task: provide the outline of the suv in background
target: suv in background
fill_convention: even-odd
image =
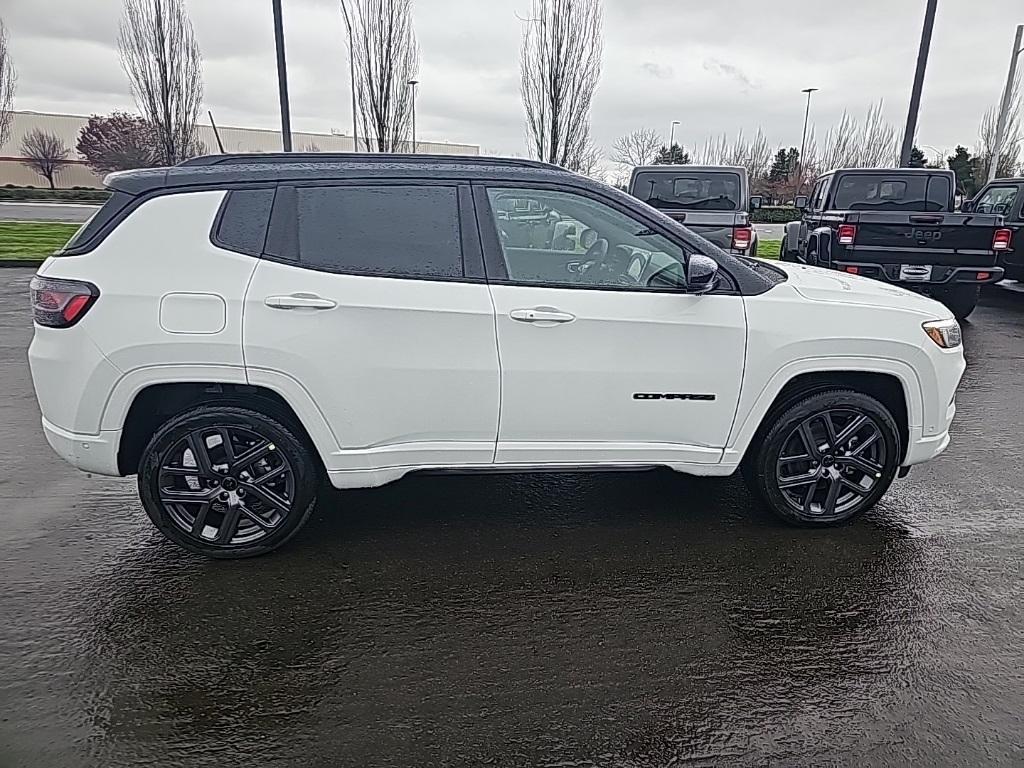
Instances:
[[[947,305],[957,319],[964,319],[975,309],[982,285],[1000,280],[1004,270],[996,264],[998,256],[1010,247],[1011,232],[1003,226],[1001,216],[953,213],[954,172],[927,168],[891,168],[887,169],[838,169],[823,175],[816,182],[809,198],[799,195],[795,205],[803,210],[802,219],[787,224],[779,255],[782,260],[835,269],[880,280],[931,296]]]
[[[1008,249],[1001,253],[998,264],[1004,269],[1004,278],[1020,281],[1024,281],[1024,178],[1008,178],[995,180],[987,185],[972,199],[963,203],[960,210],[965,213],[1002,215],[1004,222],[1003,226],[1012,233]]]
[[[633,170],[628,190],[630,194],[657,209],[724,250],[737,255],[757,256],[758,242],[756,233],[750,223],[749,211],[761,207],[762,198],[758,195],[750,196],[747,172],[743,167],[679,165],[640,166]]]
[[[113,196],[62,250],[44,263],[30,285],[35,332],[28,354],[46,438],[57,453],[84,471],[107,475],[136,475],[146,514],[168,538],[189,550],[218,558],[266,553],[290,539],[309,516],[324,477],[337,488],[381,486],[416,470],[483,471],[665,467],[696,475],[743,474],[756,494],[787,522],[816,526],[845,522],[874,505],[898,473],[943,451],[949,440],[954,394],[965,365],[957,323],[942,305],[870,280],[792,265],[778,266],[722,252],[660,212],[612,188],[544,164],[491,158],[323,154],[311,159],[280,155],[207,157],[172,168],[123,172],[107,178]]]

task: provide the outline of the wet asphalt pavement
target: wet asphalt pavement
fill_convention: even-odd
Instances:
[[[477,477],[415,477],[381,489],[331,494],[298,538],[277,554],[243,562],[212,562],[186,555],[154,532],[139,505],[132,479],[88,478],[60,462],[44,443],[24,357],[31,332],[25,298],[27,270],[2,270],[0,288],[0,766],[371,766],[424,765],[662,766],[677,765],[1024,765],[1024,483],[1020,447],[1024,423],[1024,295],[991,291],[964,331],[969,362],[950,450],[897,484],[873,514],[849,527],[816,532],[787,528],[756,507],[739,480],[694,480],[667,472]]]

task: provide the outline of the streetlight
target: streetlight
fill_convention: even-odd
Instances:
[[[996,131],[988,178],[989,183],[995,179],[1002,149],[1003,138],[1013,91],[1013,87],[1015,80],[1018,57],[1024,50],[1021,45],[1024,34],[1024,25],[1018,25],[1011,55],[1009,71],[998,114]]]
[[[802,187],[803,179],[802,173],[803,169],[804,157],[806,149],[806,139],[808,124],[811,99],[811,94],[820,89],[816,88],[808,88],[800,90],[807,95],[800,152],[797,161],[797,167],[798,185],[795,194],[799,192]]]
[[[674,139],[675,127],[681,124],[681,121],[675,120],[671,122],[670,134],[669,151],[670,155],[674,144]]]
[[[412,90],[412,153],[417,153],[417,148],[416,113],[416,103],[418,80],[412,79],[408,81],[408,83]]]
[[[899,167],[908,167],[910,160],[917,123],[924,77],[928,59],[937,5],[937,0],[927,0],[924,22],[920,42],[915,74],[908,111],[908,115],[899,158]]]

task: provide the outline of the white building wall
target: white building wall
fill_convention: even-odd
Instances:
[[[48,186],[46,180],[22,164],[21,142],[24,136],[35,128],[57,135],[70,150],[69,158],[73,163],[63,169],[58,180],[58,186],[64,188],[76,186],[102,187],[102,177],[85,166],[75,148],[79,133],[88,120],[86,116],[56,114],[21,111],[14,112],[9,140],[0,147],[0,186],[6,185],[44,187]],[[279,131],[218,125],[218,130],[226,153],[260,153],[281,151],[281,136]],[[300,151],[351,152],[355,148],[352,136],[306,132],[293,132],[293,150]],[[417,149],[419,153],[462,155],[480,155],[480,149],[478,145],[417,141]],[[212,126],[199,124],[199,136],[209,153],[218,153],[218,146]]]

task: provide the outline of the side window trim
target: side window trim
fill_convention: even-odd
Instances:
[[[662,226],[659,222],[630,209],[625,209],[615,201],[589,190],[538,181],[523,182],[494,179],[485,179],[472,181],[473,194],[488,283],[527,287],[641,293],[679,293],[678,290],[637,289],[629,286],[574,285],[566,283],[538,283],[517,281],[509,276],[488,194],[488,188],[540,190],[574,194],[593,200],[609,207],[621,214],[641,221],[653,230],[691,255],[696,251],[695,247]],[[740,293],[735,280],[725,267],[719,262],[719,273],[722,277],[721,287],[714,289],[713,294],[736,295]]]

